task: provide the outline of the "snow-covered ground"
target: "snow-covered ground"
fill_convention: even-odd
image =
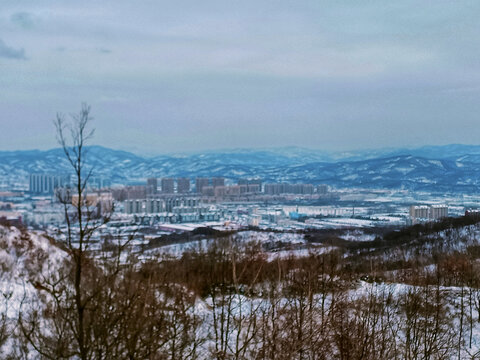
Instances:
[[[372,241],[376,238],[376,234],[367,234],[362,231],[357,229],[357,230],[346,231],[346,232],[339,237],[343,239],[350,241]]]
[[[5,314],[7,327],[12,333],[23,306],[29,306],[22,303],[27,299],[36,299],[38,295],[36,287],[41,285],[48,277],[49,273],[56,272],[63,266],[66,258],[66,253],[56,246],[47,238],[36,232],[23,232],[14,227],[0,226],[0,314]],[[7,354],[11,354],[14,346],[13,338],[9,337],[6,343],[0,347],[0,354],[4,359]]]
[[[269,258],[273,259],[279,256],[283,257],[294,256],[308,256],[310,251],[317,253],[327,250],[321,246],[309,246],[305,240],[303,234],[297,233],[282,233],[255,231],[241,231],[233,235],[233,239],[242,243],[254,242],[262,245],[266,254]],[[199,240],[175,244],[170,244],[158,247],[151,251],[151,253],[171,256],[179,258],[185,251],[198,250],[206,250],[208,246],[214,239],[203,239]]]
[[[0,293],[0,313],[7,316],[8,325],[13,329],[15,321],[19,315],[22,298],[37,296],[37,289],[48,275],[57,271],[66,264],[67,254],[46,237],[37,232],[23,232],[16,228],[0,226]],[[191,311],[202,320],[197,334],[204,338],[199,351],[201,359],[209,359],[213,348],[215,327],[220,325],[218,316],[228,305],[232,318],[224,320],[231,321],[232,329],[226,340],[231,343],[231,349],[235,348],[235,341],[243,341],[249,337],[248,326],[254,317],[248,317],[253,313],[270,314],[272,303],[257,290],[254,295],[234,294],[228,295],[228,301],[214,303],[211,297],[197,298],[195,305]],[[348,314],[356,321],[368,323],[373,313],[368,308],[369,301],[373,299],[394,310],[390,314],[394,317],[388,320],[398,328],[396,336],[399,346],[406,346],[406,321],[402,303],[411,293],[426,294],[424,288],[398,283],[371,283],[359,280],[351,283],[349,287],[338,292],[336,302],[340,301],[357,306]],[[470,291],[476,296],[480,296],[476,289],[443,286],[438,289],[445,303],[442,321],[452,328],[447,336],[453,336],[456,342],[451,344],[460,344],[459,351],[450,357],[467,359],[469,355],[477,353],[480,349],[480,323],[475,309],[473,316],[475,321],[470,322],[469,313],[467,308]],[[335,249],[330,247],[316,246],[306,247],[307,243],[303,234],[250,231],[244,231],[234,235],[239,242],[257,241],[269,250],[265,250],[270,260],[292,256],[306,256],[312,252],[323,253]],[[178,257],[186,250],[198,247],[206,247],[211,240],[204,239],[196,242],[167,245],[156,249],[163,253]],[[362,241],[373,240],[373,235],[366,234],[359,230],[353,230],[342,234],[343,239]],[[285,314],[296,310],[299,303],[286,295],[275,305],[281,307]],[[457,235],[480,238],[479,227],[470,226],[460,230]],[[15,345],[11,337],[0,349],[0,358],[5,358],[7,354],[12,352]],[[311,297],[317,312],[322,303],[322,294],[317,294]],[[431,287],[427,290],[432,292],[423,297],[424,301],[434,301],[435,288]],[[333,295],[329,294],[323,304],[328,312],[331,305]],[[434,271],[435,267],[425,267],[424,271]],[[460,336],[460,318],[462,318],[462,331]],[[275,247],[277,243],[288,248]],[[472,340],[470,345],[470,332]]]

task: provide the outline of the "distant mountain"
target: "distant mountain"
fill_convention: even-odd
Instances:
[[[121,184],[142,181],[147,177],[184,176],[193,178],[197,176],[223,176],[232,181],[245,177],[260,177],[266,182],[304,182],[316,184],[324,183],[337,187],[354,187],[420,190],[434,192],[478,193],[480,189],[480,146],[464,145],[448,145],[444,146],[429,146],[413,149],[396,149],[370,150],[355,152],[332,153],[293,147],[274,149],[249,150],[243,149],[187,154],[166,155],[151,157],[143,157],[128,152],[110,149],[99,146],[88,147],[88,166],[93,167],[95,175],[111,179],[113,183]],[[27,183],[28,173],[66,173],[71,171],[61,148],[45,151],[0,151],[0,184]]]

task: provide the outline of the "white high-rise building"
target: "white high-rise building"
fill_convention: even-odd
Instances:
[[[423,205],[419,206],[413,205],[410,208],[409,214],[413,222],[423,221],[430,220],[438,220],[445,217],[448,217],[448,205]]]
[[[29,185],[29,191],[34,194],[53,195],[56,188],[62,187],[68,184],[68,178],[64,176],[53,175],[43,174],[30,174]]]

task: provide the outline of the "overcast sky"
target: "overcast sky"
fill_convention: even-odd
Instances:
[[[105,146],[149,154],[223,148],[297,146],[331,150],[456,143],[480,144],[480,1],[358,1],[248,0],[236,1],[82,0],[0,0],[0,150],[51,148],[56,146],[52,122],[57,112],[68,113],[79,111],[82,100],[91,105],[96,131],[94,142]]]

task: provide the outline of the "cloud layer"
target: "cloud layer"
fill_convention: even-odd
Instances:
[[[17,49],[6,45],[4,41],[0,39],[0,57],[6,58],[9,59],[18,59],[25,60],[26,58],[24,49]]]
[[[298,145],[336,150],[373,147],[452,143],[456,142],[477,143],[480,137],[477,116],[480,110],[480,42],[479,2],[475,0],[460,3],[444,0],[428,0],[420,7],[416,1],[388,2],[382,0],[337,2],[317,0],[282,1],[278,0],[230,2],[210,0],[203,1],[183,0],[173,3],[148,0],[134,3],[126,0],[85,1],[81,3],[68,3],[58,0],[5,0],[0,3],[0,80],[9,90],[0,94],[3,114],[0,149],[47,147],[55,146],[51,120],[57,111],[67,113],[78,110],[82,100],[91,103],[96,121],[96,142],[113,147],[149,152],[186,151],[211,148]]]

